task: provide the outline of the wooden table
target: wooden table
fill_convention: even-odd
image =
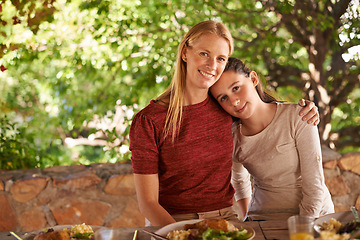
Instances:
[[[254,240],[271,240],[269,239],[276,240],[274,239],[283,240],[287,240],[289,239],[286,221],[252,221],[248,222],[245,222],[240,225],[252,227],[255,231],[255,236]],[[120,231],[120,235],[119,239],[124,240],[132,240],[135,230],[147,229],[151,231],[156,231],[161,227],[135,227],[133,228],[122,228],[116,229]],[[7,232],[0,232],[0,240],[14,240],[16,239]],[[151,238],[149,235],[139,230],[137,240],[150,240]],[[16,234],[22,235],[22,233],[18,233]]]
[[[285,221],[260,221],[256,223],[258,223],[265,239],[272,239],[287,240],[289,239],[289,235],[288,231],[287,222]]]

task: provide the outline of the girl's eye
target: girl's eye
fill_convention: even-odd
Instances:
[[[205,56],[209,55],[205,52],[200,52],[200,55]]]
[[[222,62],[226,62],[226,59],[222,57],[219,57],[218,60]]]
[[[237,92],[235,91],[239,90],[239,86],[234,86],[233,88],[233,92]]]
[[[223,102],[227,100],[227,96],[223,96],[220,98],[220,102]]]

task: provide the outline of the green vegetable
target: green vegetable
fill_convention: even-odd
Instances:
[[[248,233],[246,229],[242,228],[237,231],[233,232],[225,232],[221,230],[210,229],[210,228],[203,232],[202,237],[203,240],[244,240],[250,238],[252,235],[252,233]]]
[[[95,234],[92,232],[88,232],[86,233],[75,233],[72,237],[72,238],[81,239],[90,239],[91,237],[91,235]]]

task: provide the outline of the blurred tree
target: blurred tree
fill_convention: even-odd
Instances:
[[[226,15],[236,23],[241,34],[234,36],[245,44],[240,45],[240,55],[254,63],[258,59],[264,62],[267,80],[274,89],[286,86],[293,86],[302,91],[304,97],[313,101],[318,104],[321,120],[319,130],[323,142],[339,149],[348,146],[360,146],[359,91],[360,75],[359,49],[354,59],[344,59],[352,48],[360,45],[360,10],[359,1],[341,0],[334,1],[323,0],[309,1],[258,1],[252,6],[247,6],[246,16],[239,16],[228,10]],[[341,116],[348,120],[346,124],[335,124],[333,112],[338,107],[347,113]],[[247,31],[241,31],[245,25]],[[345,109],[343,103],[348,105]],[[336,126],[332,130],[332,124]]]
[[[210,1],[158,0],[137,1],[93,0],[50,0],[0,0],[0,67],[0,92],[0,118],[7,115],[17,122],[25,124],[37,143],[58,156],[63,164],[84,163],[97,156],[95,161],[113,161],[129,159],[128,142],[128,128],[134,113],[146,105],[150,99],[162,92],[170,82],[178,44],[182,37],[192,25],[204,20],[211,19],[222,21],[229,27],[236,41],[235,56],[245,60],[250,66],[264,77],[270,90],[289,101],[296,101],[303,96],[317,103],[321,116],[320,132],[323,142],[338,150],[343,149],[353,150],[360,146],[359,131],[360,114],[359,67],[359,53],[345,60],[350,48],[360,44],[359,0],[331,0],[279,1],[223,0]]]

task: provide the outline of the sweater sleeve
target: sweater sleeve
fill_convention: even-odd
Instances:
[[[231,182],[235,190],[235,200],[237,201],[242,199],[251,197],[252,191],[251,186],[250,175],[245,167],[240,163],[236,161],[233,161],[232,172],[232,177]]]
[[[240,144],[240,136],[238,127],[240,122],[236,121],[231,126],[233,138],[233,142],[232,169],[232,173],[231,182],[235,190],[235,194],[234,196],[236,201],[246,198],[247,198],[251,197],[252,193],[252,188],[250,179],[250,175],[248,171],[243,165],[244,164],[240,163],[238,157],[241,151]]]
[[[300,109],[298,106],[297,110],[295,124],[295,135],[296,145],[300,161],[300,166],[302,182],[302,194],[303,196],[299,206],[300,210],[300,215],[309,215],[314,217],[318,217],[322,208],[323,202],[322,202],[326,193],[325,190],[324,176],[322,164],[322,158],[320,141],[317,126],[310,125],[303,121],[297,115]]]

